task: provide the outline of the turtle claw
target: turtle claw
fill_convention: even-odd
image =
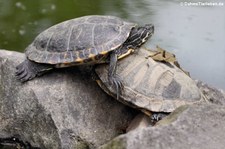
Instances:
[[[29,72],[29,68],[27,64],[26,65],[26,61],[23,62],[16,67],[16,73],[15,74],[17,79],[21,81],[21,82],[25,82],[35,77],[35,76],[30,73]]]
[[[26,71],[24,71],[24,72],[18,75],[17,74],[17,78],[22,82],[25,82],[25,80],[24,80],[28,75]]]
[[[23,67],[23,63],[19,64],[16,68],[17,71],[15,73],[16,76],[20,76],[23,72],[24,74],[25,68]]]
[[[25,61],[20,64],[16,67],[16,73],[15,71],[16,78],[22,82],[25,82],[30,80],[45,73],[46,72],[52,69],[53,67],[50,65],[39,64],[31,61],[27,59]]]
[[[26,73],[26,75],[25,76],[20,78],[21,83],[22,82],[25,82],[34,78],[36,76],[31,74]]]
[[[116,75],[116,76],[109,77],[109,84],[113,86],[116,90],[116,95],[117,99],[119,99],[121,92],[123,88],[123,85],[121,80],[119,76]]]

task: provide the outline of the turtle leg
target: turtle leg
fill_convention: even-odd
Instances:
[[[110,59],[109,63],[110,62],[109,66],[108,77],[110,85],[112,85],[116,88],[117,98],[118,100],[121,92],[121,90],[123,87],[122,83],[119,77],[116,73],[117,61],[118,60],[116,50],[114,51],[112,51],[110,55]]]
[[[52,65],[45,64],[41,64],[31,61],[27,59],[24,61],[16,67],[16,72],[15,74],[17,78],[18,79],[22,82],[25,82],[34,78],[38,76],[40,76],[46,72],[54,68],[53,67]]]
[[[157,112],[155,113],[153,113],[151,117],[151,121],[153,125],[165,117],[169,115],[169,113]]]

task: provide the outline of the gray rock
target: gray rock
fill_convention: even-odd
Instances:
[[[157,127],[150,127],[137,129],[126,134],[118,137],[114,139],[110,142],[99,149],[109,149],[113,148],[118,149],[191,149],[220,149],[224,148],[225,144],[224,137],[225,139],[225,107],[217,105],[211,104],[203,104],[201,105],[196,105],[188,106],[182,109],[179,114],[175,114],[176,118],[171,121],[171,123],[155,126]]]
[[[216,87],[209,86],[209,85],[198,80],[196,80],[197,85],[202,92],[210,102],[216,104],[221,105],[225,105],[225,92],[223,90],[215,88]]]
[[[21,83],[17,81],[14,75],[15,71],[15,66],[19,64],[24,59],[24,55],[20,53],[0,50],[0,132],[0,138],[10,137],[16,135],[21,139],[29,142],[34,146],[40,147],[43,149],[72,149],[76,148],[80,149],[85,148],[95,148],[105,143],[122,132],[119,128],[121,128],[130,121],[133,116],[131,109],[118,102],[107,95],[101,90],[95,82],[86,76],[81,74],[75,69],[61,69],[45,75],[40,78],[35,79],[26,83]]]
[[[134,130],[138,128],[142,128],[150,126],[152,123],[150,117],[143,113],[141,113],[137,115],[130,123],[126,130],[126,132],[128,132]]]

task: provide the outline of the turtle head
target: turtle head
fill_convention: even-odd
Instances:
[[[140,36],[141,37],[139,37],[141,41],[139,41],[139,46],[141,46],[143,44],[153,35],[154,31],[154,26],[151,24],[147,24],[143,27],[140,27],[138,28],[138,32]]]
[[[132,29],[129,36],[125,42],[124,43],[122,47],[117,52],[119,60],[120,59],[128,55],[133,52],[140,47],[153,35],[154,31],[154,26],[151,24],[146,24],[145,26],[137,27],[132,28]]]
[[[138,48],[142,45],[153,35],[154,31],[154,26],[151,24],[146,24],[146,25],[139,27],[134,27],[131,31],[129,36],[126,42],[124,43],[126,44],[128,48],[132,48],[134,49]]]

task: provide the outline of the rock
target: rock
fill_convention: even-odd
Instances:
[[[207,149],[220,149],[224,148],[225,144],[224,137],[225,139],[225,107],[217,105],[211,104],[203,104],[199,105],[191,105],[181,109],[179,115],[175,114],[175,118],[169,123],[163,125],[159,125],[155,127],[140,128],[132,131],[126,134],[120,136],[114,139],[105,145],[101,146],[99,149],[145,149],[149,148],[162,149]]]
[[[131,109],[118,102],[107,95],[101,90],[95,82],[86,76],[80,74],[80,73],[76,68],[56,70],[41,77],[25,83],[20,83],[14,76],[16,64],[17,65],[24,60],[24,55],[17,52],[12,52],[4,50],[0,50],[0,134],[0,138],[4,138],[8,137],[17,136],[24,141],[28,141],[33,146],[39,147],[42,149],[54,149],[95,148],[105,143],[121,133],[120,129],[130,121],[134,114],[132,113]]]
[[[196,81],[197,85],[202,92],[211,103],[214,103],[220,105],[225,105],[225,92],[223,90],[214,88],[215,87],[209,86],[209,85],[197,80]]]
[[[17,81],[14,75],[15,71],[15,66],[24,59],[24,55],[20,53],[0,50],[0,141],[4,138],[16,137],[24,142],[28,141],[33,146],[43,149],[86,149],[90,148],[109,149],[144,149],[149,148],[166,149],[201,149],[210,148],[215,149],[224,147],[225,129],[225,95],[224,91],[213,88],[199,81],[197,85],[203,93],[213,104],[199,104],[180,107],[164,119],[158,122],[155,127],[149,126],[149,118],[143,115],[133,120],[130,126],[128,133],[118,136],[126,127],[137,112],[127,107],[106,95],[90,77],[80,72],[76,68],[62,69],[56,70],[41,77],[25,83],[21,83]]]
[[[139,113],[130,123],[126,130],[126,132],[128,132],[134,130],[138,128],[144,128],[149,126],[152,125],[150,117],[143,113]]]
[[[187,105],[183,105],[185,106],[181,106],[179,107],[171,113],[156,123],[155,126],[161,126],[170,124],[178,119],[178,118],[182,112],[186,110],[189,106]]]

